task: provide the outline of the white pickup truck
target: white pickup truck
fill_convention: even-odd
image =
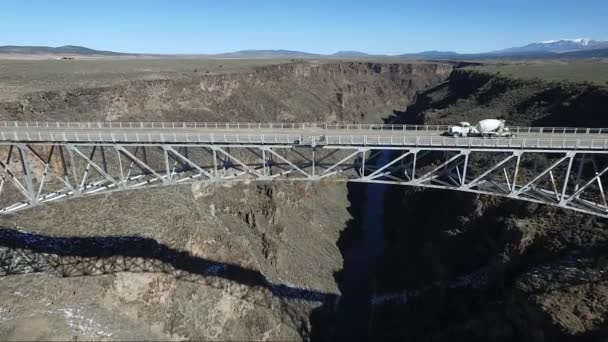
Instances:
[[[483,120],[479,121],[477,125],[472,126],[467,122],[461,122],[456,126],[450,126],[448,129],[447,135],[455,137],[506,137],[510,138],[516,136],[507,129],[504,125],[506,120],[488,119]]]

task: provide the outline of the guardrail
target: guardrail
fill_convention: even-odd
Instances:
[[[528,137],[514,138],[462,138],[423,136],[418,137],[396,136],[348,136],[340,135],[338,136],[326,136],[324,143],[330,145],[354,145],[377,146],[404,146],[427,147],[452,148],[488,148],[511,149],[531,149],[582,150],[604,150],[608,149],[608,139],[540,138],[532,138]]]
[[[367,130],[400,131],[439,132],[446,132],[449,125],[413,125],[391,124],[339,124],[317,123],[250,123],[228,122],[122,122],[118,121],[96,122],[59,122],[37,121],[32,122],[22,121],[0,121],[0,128],[73,129],[192,129],[259,129],[294,130],[313,129],[356,131]],[[512,126],[508,129],[517,134],[608,134],[608,128],[559,127],[534,127]]]
[[[250,123],[228,122],[55,122],[37,121],[33,122],[11,121],[0,122],[0,128],[5,128],[74,129],[232,129],[275,129],[290,130],[313,129],[338,130],[356,131],[359,130],[397,130],[436,131],[445,131],[449,127],[446,125],[411,125],[389,124],[339,124],[317,123]]]
[[[240,144],[276,144],[304,145],[381,146],[465,148],[548,149],[573,150],[577,149],[608,150],[608,139],[556,137],[549,138],[527,137],[505,138],[457,138],[437,136],[372,135],[349,134],[333,135],[279,134],[239,134],[171,132],[165,133],[132,133],[98,132],[91,133],[71,132],[60,133],[39,131],[35,133],[15,131],[10,132],[0,131],[0,139],[5,142],[104,143],[146,143],[151,144],[174,143]]]

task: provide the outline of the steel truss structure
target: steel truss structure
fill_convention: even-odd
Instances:
[[[329,145],[312,146],[291,144],[212,144],[164,143],[97,143],[41,142],[35,143],[5,142],[0,145],[0,213],[8,213],[48,202],[107,192],[195,182],[272,181],[345,181],[390,184],[453,190],[498,196],[555,206],[608,218],[608,205],[603,183],[608,169],[607,150],[564,150],[421,147]]]

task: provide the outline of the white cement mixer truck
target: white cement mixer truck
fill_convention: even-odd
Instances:
[[[508,128],[504,127],[505,120],[489,119],[485,119],[478,122],[476,126],[472,126],[467,122],[461,122],[456,126],[450,126],[448,129],[447,135],[455,137],[514,137],[514,134],[511,133]]]

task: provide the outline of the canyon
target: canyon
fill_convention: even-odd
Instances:
[[[436,340],[443,339],[484,340],[525,339],[539,341],[597,339],[607,338],[608,292],[606,253],[608,234],[606,220],[547,207],[486,196],[399,187],[327,182],[311,183],[257,183],[210,186],[201,183],[103,195],[49,204],[0,217],[0,299],[0,339],[334,340],[354,336],[375,339]],[[607,127],[608,88],[596,85],[514,79],[484,73],[445,63],[330,62],[284,64],[256,67],[254,71],[192,77],[188,79],[136,80],[110,86],[37,91],[0,103],[1,120],[57,121],[107,121],[292,122],[444,124],[498,116],[515,125]],[[357,246],[379,246],[364,257],[366,290],[342,300],[358,264],[347,267]],[[367,313],[357,318],[344,315],[349,299]],[[349,331],[352,322],[362,317],[366,321]]]

